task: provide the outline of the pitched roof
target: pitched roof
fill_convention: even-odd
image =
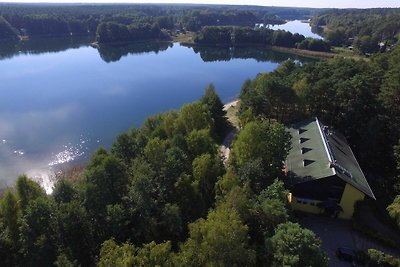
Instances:
[[[364,193],[374,199],[375,197],[355,157],[345,138],[341,135],[330,128],[321,124],[316,117],[293,125],[288,129],[292,137],[292,147],[287,158],[286,166],[291,184],[329,177],[335,175]]]

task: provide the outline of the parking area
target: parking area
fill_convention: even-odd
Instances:
[[[365,250],[372,248],[383,251],[384,252],[396,256],[397,252],[390,248],[382,245],[368,238],[353,230],[351,225],[351,221],[330,218],[308,214],[303,216],[299,222],[302,226],[311,230],[322,239],[322,247],[327,253],[330,259],[330,266],[351,266],[350,264],[339,260],[335,254],[337,247],[347,247],[359,250]]]

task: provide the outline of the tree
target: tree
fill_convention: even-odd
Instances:
[[[18,205],[18,201],[15,195],[11,191],[7,191],[1,200],[0,205],[0,218],[3,223],[5,235],[9,238],[13,245],[16,246],[17,244],[19,234],[18,225],[18,220],[20,216],[20,209]]]
[[[257,198],[259,202],[262,202],[267,199],[274,199],[278,200],[287,206],[288,202],[288,196],[289,192],[285,187],[283,181],[276,179],[275,179],[273,183],[263,190],[260,193]]]
[[[178,258],[179,262],[184,266],[253,266],[255,262],[255,252],[248,247],[248,228],[240,219],[239,215],[235,210],[221,209],[217,209],[209,213],[206,220],[201,219],[189,225],[189,238],[182,246]]]
[[[22,257],[21,261],[23,265],[46,266],[51,266],[56,261],[57,249],[56,215],[56,208],[53,202],[48,197],[40,197],[29,202],[21,219],[20,234],[21,253]]]
[[[40,186],[39,184],[34,181],[29,179],[26,175],[22,175],[17,178],[16,185],[17,193],[21,209],[23,210],[24,212],[30,201],[32,201],[40,197],[42,197],[46,195],[44,191]]]
[[[235,187],[240,185],[240,181],[239,176],[238,176],[233,168],[228,168],[225,174],[216,182],[215,187],[217,198],[222,198],[230,192]]]
[[[84,175],[85,185],[85,205],[92,213],[99,215],[104,214],[106,206],[110,204],[114,204],[119,202],[126,191],[129,178],[124,164],[113,155],[108,153],[105,149],[99,149],[92,157],[89,163],[86,171]]]
[[[210,134],[210,130],[208,129],[204,129],[200,130],[194,130],[187,135],[186,140],[188,147],[188,151],[190,154],[191,158],[194,158],[203,154],[207,153],[211,155],[215,155],[216,154],[216,150],[214,146],[215,145],[213,140]]]
[[[78,201],[73,201],[66,203],[60,203],[55,209],[55,231],[57,234],[57,244],[60,250],[64,252],[64,256],[71,260],[74,260],[83,266],[89,266],[93,264],[98,248],[93,235],[93,228],[89,214]],[[62,257],[56,259],[61,261]]]
[[[139,130],[133,128],[127,132],[119,135],[112,145],[112,153],[117,157],[124,161],[125,164],[129,166],[132,159],[141,154],[144,145],[144,141],[140,137]]]
[[[399,228],[400,228],[400,195],[399,195],[397,196],[396,196],[392,204],[390,204],[387,208],[387,210],[390,216],[396,221]]]
[[[151,266],[163,266],[167,267],[171,266],[176,266],[173,261],[174,261],[174,254],[172,251],[172,246],[170,241],[165,242],[157,244],[153,241],[142,246],[144,247],[139,248],[136,255],[135,260],[135,266],[144,266],[142,267]]]
[[[298,101],[295,93],[292,89],[287,77],[297,67],[293,62],[288,61],[284,63],[273,73],[262,74],[258,75],[254,81],[249,83],[247,82],[242,89],[240,97],[241,99],[241,112],[245,111],[250,108],[252,108],[255,114],[267,119],[273,119],[283,123],[291,122],[297,115],[296,105]]]
[[[183,105],[179,112],[178,117],[175,122],[178,133],[187,134],[194,130],[209,129],[213,130],[214,125],[208,106],[204,105],[199,102],[196,102],[192,104],[187,104]]]
[[[194,180],[193,184],[194,188],[198,191],[201,197],[202,201],[204,205],[205,211],[214,203],[215,199],[215,193],[214,188],[215,184],[218,179],[223,173],[223,168],[221,162],[218,158],[214,158],[209,154],[203,154],[193,160],[193,174]]]
[[[259,173],[253,181],[251,177],[248,177],[254,191],[259,192],[267,186],[272,183],[274,178],[282,176],[282,162],[286,159],[290,146],[290,135],[286,130],[284,126],[278,123],[272,123],[256,121],[252,122],[249,122],[239,133],[235,142],[234,142],[232,151],[235,163],[243,173],[243,168],[251,170],[248,166],[255,162],[257,162],[259,166]]]
[[[58,203],[67,203],[77,198],[78,193],[77,192],[73,186],[72,182],[69,181],[65,179],[62,179],[58,181],[54,187],[52,194],[54,200]]]
[[[200,102],[208,106],[215,126],[215,133],[221,142],[225,136],[230,125],[226,117],[226,113],[224,110],[224,105],[215,91],[215,87],[210,83],[205,90],[204,96],[200,99]]]
[[[103,242],[100,252],[100,258],[98,264],[99,267],[106,267],[110,266],[123,267],[133,266],[136,249],[134,245],[127,243],[120,246],[112,239]]]
[[[294,45],[293,38],[292,40],[293,35],[290,32],[282,30],[276,30],[278,31],[274,31],[272,38],[272,45],[277,46],[289,47],[293,47]]]
[[[356,37],[353,43],[354,47],[361,53],[364,54],[369,53],[373,53],[377,52],[379,48],[378,44],[378,40],[376,37],[366,36],[368,35],[364,35]]]
[[[0,17],[0,40],[3,39],[9,39],[14,40],[18,38],[17,33],[17,31],[11,26],[9,22],[5,20],[1,15]]]
[[[257,219],[257,225],[261,225],[261,228],[258,230],[265,236],[272,236],[275,229],[279,224],[284,223],[289,219],[288,210],[288,201],[287,197],[289,192],[285,188],[283,182],[275,178],[275,181],[260,193],[257,197],[255,203],[254,208],[256,212],[253,216]]]
[[[400,139],[399,142],[394,148],[394,155],[396,163],[397,177],[394,178],[394,183],[393,181],[394,188],[396,193],[400,194]]]
[[[290,222],[278,225],[275,231],[275,235],[270,239],[274,264],[277,266],[328,266],[328,259],[326,253],[321,250],[321,242],[311,230],[301,228],[299,224]]]
[[[339,28],[337,29],[336,29],[328,31],[325,37],[325,39],[329,42],[334,46],[340,46],[345,43],[346,39],[346,36],[345,31],[343,28]]]
[[[151,139],[150,139],[144,149],[144,155],[149,163],[153,166],[154,170],[160,170],[163,165],[165,165],[166,155],[167,145],[168,145],[166,140],[161,140],[160,138],[156,137]]]
[[[134,165],[134,171],[131,185],[128,187],[128,191],[124,197],[121,210],[123,213],[121,217],[128,233],[127,236],[130,236],[135,244],[147,243],[152,241],[161,242],[164,240],[175,239],[181,236],[182,228],[182,221],[179,207],[171,202],[174,195],[174,182],[153,170],[151,165],[138,158]],[[108,216],[113,220],[115,216]],[[126,213],[126,217],[122,216]]]
[[[114,266],[118,267],[137,266],[141,267],[154,266],[173,266],[174,255],[170,241],[158,244],[151,242],[142,246],[144,247],[136,247],[129,243],[124,243],[119,245],[112,239],[105,241],[102,245],[100,252],[100,258],[98,264],[99,267]]]

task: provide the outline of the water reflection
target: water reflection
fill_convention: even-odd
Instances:
[[[316,26],[311,26],[311,32],[318,35],[322,37],[324,36],[324,29],[322,27]]]
[[[13,56],[24,55],[35,54],[35,55],[47,53],[52,53],[64,51],[70,49],[76,49],[81,47],[86,46],[93,41],[94,37],[82,36],[84,37],[71,37],[49,38],[32,39],[23,41],[5,41],[0,43],[0,60],[15,57]]]
[[[86,162],[91,153],[100,146],[109,147],[117,135],[133,126],[140,126],[145,118],[156,113],[178,108],[185,103],[192,102],[200,98],[206,85],[213,82],[223,102],[236,98],[244,81],[253,78],[260,72],[269,72],[275,70],[279,62],[292,58],[305,63],[308,59],[284,53],[256,48],[189,48],[174,44],[163,43],[141,44],[96,49],[89,46],[90,40],[83,38],[59,38],[0,45],[0,58],[9,58],[0,62],[0,82],[1,86],[0,109],[0,188],[13,185],[17,176],[24,173],[40,181],[50,192],[54,174],[68,166]]]
[[[173,46],[173,44],[169,42],[148,42],[144,43],[140,43],[121,45],[115,46],[117,45],[101,45],[98,49],[101,58],[107,63],[119,61],[123,57],[128,55],[141,54],[153,52],[157,54],[161,51],[165,51]]]
[[[315,60],[308,58],[292,54],[276,51],[270,49],[264,48],[235,47],[193,47],[193,51],[200,54],[200,56],[204,62],[223,61],[229,61],[235,59],[254,59],[258,62],[267,62],[280,63],[289,59],[305,62],[315,61]]]

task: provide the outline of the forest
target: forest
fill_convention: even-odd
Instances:
[[[249,27],[231,27],[205,26],[196,35],[194,40],[197,45],[223,45],[228,46],[249,45],[257,45],[264,46],[269,45],[303,49],[326,52],[330,51],[330,44],[323,40],[311,38],[306,38],[302,35],[297,33],[293,34],[290,32],[282,30],[273,30],[265,28],[254,29]]]
[[[388,53],[376,55],[370,62],[344,59],[334,59],[305,64],[301,66],[290,61],[285,62],[273,73],[259,74],[256,79],[244,83],[240,96],[241,101],[240,114],[243,120],[247,118],[260,117],[266,119],[272,119],[284,124],[288,124],[312,116],[316,116],[329,125],[333,126],[346,136],[355,152],[362,167],[373,176],[377,187],[382,189],[382,199],[389,194],[392,198],[398,192],[393,185],[399,182],[394,178],[396,173],[396,154],[393,148],[399,144],[400,132],[400,108],[399,95],[400,81],[399,76],[400,48],[397,44],[394,49]]]
[[[142,127],[122,134],[115,140],[110,151],[101,148],[94,153],[83,174],[71,180],[61,179],[56,185],[52,194],[48,196],[39,185],[25,176],[18,177],[15,189],[6,192],[0,202],[0,257],[5,266],[94,266],[108,266],[112,263],[116,266],[206,266],[264,266],[288,264],[326,266],[327,258],[320,248],[320,241],[310,230],[304,229],[294,222],[288,206],[281,165],[289,149],[289,135],[281,123],[255,120],[243,127],[234,144],[231,167],[225,168],[219,155],[218,145],[231,127],[225,117],[224,107],[211,84],[200,100],[183,106],[180,110],[159,114],[147,119]],[[298,242],[297,249],[288,251],[293,242]]]
[[[242,26],[252,26],[256,23],[265,23],[282,24],[287,19],[310,19],[317,9],[301,8],[263,7],[241,6],[195,5],[158,5],[154,4],[130,5],[85,5],[15,4],[0,3],[0,39],[13,39],[18,35],[32,37],[82,35],[95,35],[99,25],[103,23],[112,22],[125,25],[137,25],[148,24],[161,29],[183,29],[191,31],[198,31],[204,26],[214,25],[219,26],[229,25]]]
[[[382,207],[381,212],[400,228],[400,144],[399,75],[400,49],[398,45],[391,52],[374,56],[370,61],[357,61],[350,59],[333,59],[303,64],[288,61],[282,64],[273,73],[259,74],[255,79],[244,82],[240,95],[241,103],[239,112],[240,130],[233,143],[229,161],[224,165],[218,151],[219,144],[231,127],[225,116],[222,103],[211,84],[199,101],[184,105],[181,109],[149,117],[140,128],[135,128],[117,137],[109,151],[101,148],[93,154],[83,173],[70,179],[59,179],[51,195],[46,195],[40,185],[24,176],[18,177],[15,188],[4,193],[0,202],[0,257],[5,266],[111,266],[260,266],[328,266],[328,257],[321,249],[321,242],[314,233],[298,225],[296,214],[289,208],[282,164],[290,148],[290,136],[284,126],[306,117],[317,116],[326,123],[334,126],[346,135],[377,196],[377,206]],[[371,254],[380,259],[387,257],[375,252]]]
[[[358,61],[347,59],[333,59],[300,65],[287,61],[272,73],[260,74],[253,80],[249,80],[244,83],[240,96],[241,101],[240,116],[242,123],[256,119],[277,121],[283,124],[289,124],[315,115],[326,124],[331,125],[345,135],[353,150],[376,195],[376,201],[368,201],[355,207],[366,206],[373,209],[377,216],[398,233],[400,225],[400,111],[400,48],[397,43],[390,52],[378,54],[372,57],[370,61]],[[383,237],[363,228],[370,235],[380,240],[398,247],[398,240],[394,240],[389,236]],[[354,222],[368,226],[368,222],[360,222],[355,215]]]
[[[400,233],[400,49],[398,37],[376,27],[370,30],[382,41],[392,45],[389,51],[373,55],[367,60],[338,58],[301,64],[289,59],[272,72],[258,74],[255,79],[245,81],[240,92],[239,131],[233,141],[229,161],[222,161],[219,148],[224,138],[233,128],[227,119],[221,100],[212,84],[207,86],[203,96],[196,102],[183,105],[180,109],[148,117],[141,127],[133,128],[117,137],[110,149],[100,148],[92,155],[82,173],[59,178],[51,195],[47,195],[38,183],[23,175],[17,178],[15,186],[0,194],[0,262],[2,266],[329,266],[328,256],[321,248],[321,240],[311,231],[300,226],[297,214],[290,208],[287,197],[288,191],[282,166],[290,149],[290,135],[285,128],[292,123],[315,116],[345,134],[378,200],[366,203],[375,209],[379,216]],[[203,27],[196,37],[197,43],[237,44],[251,42],[311,49],[315,46],[327,44],[283,31],[214,25],[202,16],[228,24],[232,17],[246,16],[271,20],[288,16],[309,16],[315,10],[274,8],[254,12],[251,7],[242,7],[239,12],[215,7],[204,10],[196,7],[132,6],[67,6],[59,9],[52,6],[6,5],[0,4],[0,38],[17,38],[21,35],[86,35],[98,32],[98,42],[115,42],[109,31],[118,31],[118,40],[133,41],[136,32],[143,32],[146,38],[157,38],[171,27]],[[330,28],[343,27],[347,34],[334,45],[347,44],[348,38],[361,38],[365,32],[356,29],[356,23],[334,21],[333,17],[360,12],[360,21],[366,11],[327,11],[313,20],[315,24]],[[233,51],[199,48],[194,49],[206,60],[227,60],[232,57],[247,58],[253,53],[262,58],[270,55],[237,48]],[[114,50],[98,48],[103,60],[109,62],[117,60],[124,54],[151,50],[160,51],[169,47],[164,45],[126,47]],[[374,250],[365,257],[369,266],[398,266],[398,261]],[[390,16],[396,16],[388,11],[372,10]],[[48,49],[62,49],[58,43]],[[245,26],[242,19],[234,26]]]
[[[323,28],[324,37],[334,46],[351,45],[358,51],[363,54],[368,53],[374,53],[380,50],[384,50],[389,46],[394,44],[399,39],[400,29],[400,9],[393,8],[389,9],[334,9],[320,12],[312,18],[311,25]],[[382,46],[378,45],[382,42]]]

